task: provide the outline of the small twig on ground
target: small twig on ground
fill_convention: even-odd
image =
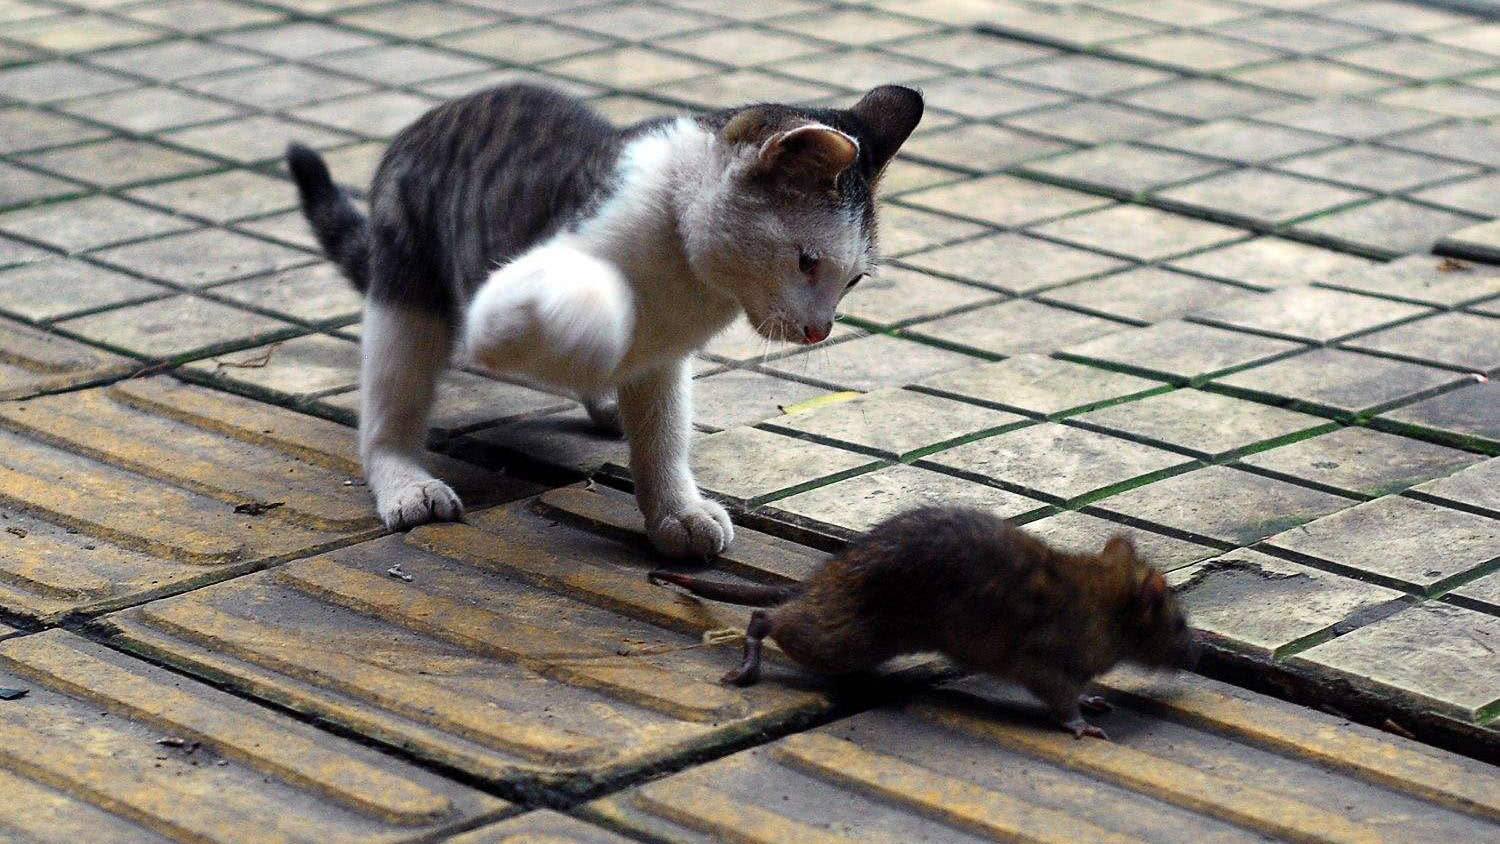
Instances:
[[[250,369],[263,368],[270,363],[281,342],[275,342],[266,347],[261,353],[253,357],[236,360],[230,360],[214,357],[216,369],[231,368]]]

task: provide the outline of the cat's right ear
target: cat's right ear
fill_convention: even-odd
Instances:
[[[873,174],[879,174],[894,156],[919,123],[924,109],[924,101],[920,92],[903,86],[884,85],[870,91],[849,110],[864,127],[859,139],[869,148]]]

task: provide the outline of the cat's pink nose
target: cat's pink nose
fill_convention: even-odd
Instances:
[[[806,325],[802,328],[804,341],[808,344],[814,344],[820,342],[828,337],[831,332],[831,323],[825,323],[816,326],[810,325]]]

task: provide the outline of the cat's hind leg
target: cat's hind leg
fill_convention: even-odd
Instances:
[[[428,416],[435,396],[436,384],[451,354],[453,330],[446,317],[426,310],[383,303],[368,299],[364,311],[361,344],[362,359],[359,428],[360,451],[367,482],[376,499],[378,514],[388,529],[399,530],[434,521],[453,521],[462,518],[462,502],[449,486],[434,477],[423,465]]]

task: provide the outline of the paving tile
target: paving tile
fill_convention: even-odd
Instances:
[[[902,202],[957,216],[980,220],[1000,227],[1016,227],[1080,211],[1098,208],[1112,204],[1111,200],[1094,195],[1002,174],[981,178],[907,194],[902,197]]]
[[[1416,188],[1433,182],[1449,180],[1479,172],[1477,167],[1438,160],[1427,156],[1411,154],[1370,145],[1358,144],[1330,151],[1310,154],[1278,162],[1275,166],[1282,170],[1377,191],[1391,192]]]
[[[1063,179],[1096,189],[1103,188],[1126,195],[1132,195],[1164,185],[1184,181],[1226,169],[1223,164],[1194,156],[1126,144],[1108,144],[1090,149],[1029,162],[1022,166],[1025,171]]]
[[[1462,257],[1475,258],[1486,261],[1500,261],[1500,224],[1493,220],[1489,222],[1463,227],[1442,237],[1439,244],[1442,250]]]
[[[8,237],[0,236],[0,266],[6,267],[48,260],[56,257],[56,254]]]
[[[1010,489],[1061,503],[1103,493],[1191,463],[1191,459],[1157,448],[1066,425],[1048,422],[966,443],[922,458],[920,463],[992,482]]]
[[[214,40],[286,59],[297,60],[314,57],[319,55],[378,44],[378,39],[345,29],[314,21],[296,21],[269,27],[249,29],[217,36]]]
[[[835,344],[824,349],[813,349],[808,353],[773,361],[767,368],[786,375],[823,382],[838,387],[863,391],[902,386],[935,374],[971,365],[978,361],[974,357],[925,344],[886,335],[875,335]]]
[[[1003,38],[981,32],[958,31],[949,33],[903,40],[899,42],[881,44],[882,51],[932,62],[937,62],[972,72],[1015,64],[1059,54],[1054,48]]]
[[[73,340],[0,317],[0,400],[10,400],[77,387],[127,374],[139,367],[134,362],[110,353],[91,348]]]
[[[579,410],[576,401],[461,370],[449,369],[439,379],[436,403],[428,421],[429,436],[446,439],[487,427],[540,417],[557,412]],[[358,388],[346,392],[327,395],[307,402],[310,408],[351,425],[356,424],[361,396]],[[623,449],[625,443],[621,437],[607,436],[590,425],[589,433],[601,441]],[[351,362],[347,382],[352,383],[357,374],[357,360]]]
[[[1024,529],[1056,546],[1083,553],[1097,553],[1110,536],[1123,535],[1130,537],[1139,556],[1161,571],[1168,572],[1221,553],[1219,549],[1114,522],[1078,511],[1066,511],[1026,524]]]
[[[18,207],[85,192],[87,188],[79,184],[5,163],[0,161],[0,207]]]
[[[438,100],[394,91],[387,91],[355,96],[328,102],[302,106],[291,111],[293,116],[347,131],[374,137],[391,137],[438,103]]]
[[[1430,126],[1438,120],[1435,116],[1420,111],[1353,99],[1326,99],[1257,114],[1256,119],[1290,127],[1358,140]]]
[[[1446,602],[1495,615],[1500,608],[1500,571],[1487,575],[1453,590],[1445,596]]]
[[[377,532],[378,523],[364,487],[345,483],[360,476],[354,436],[349,428],[225,394],[158,378],[126,381],[113,387],[61,394],[0,406],[8,523],[26,531],[13,552],[2,556],[6,576],[0,584],[0,604],[8,611],[47,622],[73,611],[96,611],[186,589]],[[518,488],[441,459],[433,465],[474,497]],[[257,516],[234,512],[235,507],[257,503],[283,503]],[[71,478],[66,487],[44,480],[61,474]]]
[[[1124,103],[1196,120],[1209,120],[1258,112],[1293,102],[1294,98],[1285,94],[1211,78],[1189,78],[1182,81],[1168,83],[1119,96],[1119,100]]]
[[[21,107],[0,109],[0,153],[15,153],[102,138],[109,134],[108,130],[92,126],[69,117]]]
[[[1430,601],[1304,652],[1294,661],[1335,673],[1341,680],[1384,697],[1396,696],[1412,699],[1422,706],[1472,721],[1492,712],[1497,701],[1495,691],[1500,680],[1500,663],[1493,659],[1493,647],[1488,644],[1500,636],[1500,618]]]
[[[194,76],[238,69],[266,63],[265,57],[219,45],[183,40],[120,49],[89,56],[87,62],[129,74],[142,75],[165,82],[175,81]]]
[[[709,31],[669,37],[656,41],[655,46],[701,59],[744,67],[774,63],[778,70],[822,82],[840,82],[832,74],[821,77],[796,72],[801,57],[828,50],[830,46],[827,42],[781,32],[772,32],[748,24],[715,28]],[[904,78],[906,71],[895,70],[891,79]],[[925,66],[913,63],[909,68],[920,68]],[[905,64],[892,59],[897,68]],[[840,56],[832,56],[831,60],[838,61]]]
[[[1259,296],[1245,298],[1219,306],[1197,311],[1190,318],[1194,320],[1235,329],[1252,331],[1289,339],[1325,343],[1432,312],[1420,306],[1341,291],[1308,286],[1292,286]]]
[[[1258,226],[1272,227],[1374,197],[1369,193],[1265,170],[1243,169],[1206,178],[1156,192],[1159,201],[1194,212],[1204,212],[1210,217]]]
[[[1243,288],[1157,267],[1143,267],[1046,291],[1041,296],[1045,301],[1062,303],[1106,316],[1148,324],[1175,317],[1215,304],[1255,295]]]
[[[1241,230],[1138,205],[1119,205],[1108,209],[1078,215],[1036,227],[1036,232],[1081,245],[1144,260],[1161,259],[1242,238],[1246,233]]]
[[[825,389],[751,370],[731,370],[696,379],[693,388],[694,423],[718,430],[754,423],[781,415],[783,407],[797,404],[828,394]]]
[[[1392,41],[1338,52],[1331,56],[1340,62],[1379,72],[1421,80],[1430,80],[1462,75],[1493,68],[1494,58],[1445,46],[1439,46],[1418,41]]]
[[[1364,27],[1295,14],[1282,14],[1247,18],[1211,27],[1215,32],[1272,48],[1298,54],[1315,54],[1337,48],[1370,42],[1380,37],[1380,33]]]
[[[1441,43],[1486,53],[1490,55],[1500,55],[1500,24],[1486,23],[1427,34],[1426,39]]]
[[[1486,298],[1500,292],[1500,268],[1430,255],[1415,255],[1382,265],[1370,265],[1362,269],[1332,274],[1319,282],[1325,286],[1433,305],[1456,306]]]
[[[1496,402],[1500,400],[1500,388],[1493,379],[1444,393],[1428,399],[1384,413],[1382,418],[1428,430],[1466,444],[1476,439],[1500,444],[1500,422],[1495,413]]]
[[[1230,391],[1252,396],[1292,402],[1316,411],[1343,416],[1357,416],[1376,413],[1389,406],[1407,401],[1428,391],[1461,382],[1464,376],[1452,372],[1410,363],[1334,349],[1318,349],[1308,353],[1265,364],[1214,380],[1215,385]]]
[[[1045,42],[1056,43],[1071,47],[1084,47],[1162,30],[1164,26],[1143,20],[1083,7],[1050,6],[1010,8],[996,20],[987,22],[980,29],[1006,37],[1013,37],[1018,34]]]
[[[1202,459],[1217,460],[1283,438],[1333,426],[1323,419],[1267,405],[1191,389],[1180,389],[1091,411],[1072,418],[1075,424],[1185,452]]]
[[[1225,72],[1243,66],[1281,58],[1284,53],[1238,41],[1201,33],[1184,32],[1150,36],[1111,43],[1106,48],[1109,54],[1161,66],[1204,74]]]
[[[1085,54],[1068,54],[1063,56],[1020,65],[1014,65],[998,71],[997,75],[1017,81],[1087,96],[1100,96],[1145,86],[1175,78],[1175,74],[1147,67]]]
[[[761,427],[795,435],[805,435],[843,447],[869,451],[887,458],[899,458],[946,443],[1015,427],[1028,421],[1026,417],[922,393],[899,389],[888,389],[866,394],[852,399],[767,419]]]
[[[633,2],[590,8],[568,14],[566,18],[568,25],[618,39],[638,41],[656,39],[684,32],[710,28],[721,22],[715,18],[688,11]]]
[[[1470,314],[1449,312],[1346,341],[1342,346],[1384,354],[1424,363],[1444,365],[1471,371],[1487,372],[1500,368],[1500,319]]]
[[[90,68],[62,60],[54,60],[27,64],[0,69],[0,94],[25,103],[47,103],[77,97],[137,87],[140,83],[123,75],[100,69]]]
[[[216,228],[205,228],[186,233],[98,251],[92,254],[98,260],[134,273],[185,287],[202,287],[237,278],[284,269],[316,261],[316,255]]]
[[[147,87],[121,93],[111,93],[69,101],[59,107],[66,112],[137,134],[145,134],[196,123],[203,123],[244,114],[243,109],[165,87]]]
[[[874,458],[808,441],[751,428],[741,427],[703,437],[694,442],[692,450],[693,473],[702,488],[742,506],[754,506],[815,484],[826,483],[875,464]]]
[[[302,322],[317,324],[339,323],[354,319],[361,311],[363,298],[331,264],[321,263],[272,273],[263,277],[217,286],[212,294],[254,309],[266,311]]]
[[[1289,341],[1258,336],[1169,319],[1148,327],[1127,330],[1086,342],[1063,350],[1067,357],[1118,366],[1159,377],[1182,381],[1204,379],[1291,353],[1305,347]]]
[[[1379,102],[1430,112],[1433,117],[1448,116],[1462,118],[1489,118],[1500,114],[1500,93],[1486,89],[1490,86],[1479,87],[1444,82],[1398,89],[1378,96]]]
[[[875,274],[868,277],[845,296],[840,305],[841,314],[884,326],[892,326],[932,317],[963,307],[1001,298],[991,291],[957,283],[919,272],[892,266],[884,266]]]
[[[1358,69],[1319,58],[1299,58],[1293,60],[1256,65],[1235,71],[1230,75],[1233,79],[1303,97],[1324,98],[1358,94],[1389,88],[1403,83],[1400,78]]]
[[[523,815],[473,830],[448,839],[449,844],[515,844],[530,841],[570,842],[574,844],[628,844],[631,840],[608,830],[550,810],[533,810]]]
[[[1007,356],[1030,353],[1045,353],[1129,328],[1127,324],[1029,300],[1011,300],[916,325],[904,330],[904,334],[926,337],[942,343],[965,347],[982,353]]]
[[[7,25],[6,36],[9,40],[56,53],[80,53],[116,46],[146,42],[160,37],[165,33],[154,28],[92,14],[54,16],[31,21]]]
[[[1430,481],[1414,488],[1410,492],[1411,496],[1452,506],[1483,511],[1492,515],[1500,514],[1500,483],[1495,482],[1500,478],[1500,458],[1492,458],[1446,477]]]
[[[1289,240],[1272,237],[1261,237],[1170,261],[1171,267],[1232,281],[1255,288],[1274,289],[1323,281],[1342,273],[1365,272],[1377,266],[1369,259]]]
[[[1431,155],[1436,155],[1500,168],[1500,128],[1474,121],[1458,121],[1420,130],[1383,138],[1381,144]]]
[[[490,68],[487,63],[461,57],[455,54],[407,44],[403,45],[387,45],[341,52],[333,55],[311,59],[312,64],[325,69],[374,81],[386,85],[407,85],[439,78],[479,72]]]
[[[306,123],[268,115],[257,115],[208,125],[176,130],[163,135],[163,139],[175,144],[246,164],[274,161],[279,163],[284,155],[287,139],[294,139],[317,150],[354,141],[353,136]]]
[[[188,221],[107,196],[95,196],[82,199],[55,203],[0,214],[0,230],[19,236],[33,239],[70,252],[75,252],[128,240],[180,231],[193,226]]]
[[[1094,506],[1116,514],[1233,547],[1245,546],[1358,503],[1353,500],[1224,466],[1209,466],[1117,494]]]
[[[1045,108],[1006,118],[1007,125],[1077,143],[1090,144],[1131,140],[1183,125],[1182,120],[1154,113],[1101,101],[1082,101],[1057,107]],[[1125,151],[1134,151],[1126,146]]]
[[[1256,163],[1326,148],[1340,142],[1324,135],[1236,118],[1228,118],[1152,136],[1149,143],[1201,156],[1243,163]]]
[[[1267,544],[1352,571],[1361,576],[1402,588],[1429,594],[1451,587],[1455,581],[1466,579],[1479,567],[1500,558],[1500,520],[1399,496],[1387,496],[1329,516],[1267,539]]]
[[[707,12],[723,17],[736,20],[751,21],[781,17],[818,8],[820,4],[805,0],[771,0],[753,5],[727,5],[718,0],[673,0],[672,6],[703,12]],[[559,0],[562,4],[573,5],[572,0]]]
[[[314,251],[321,248],[310,230],[306,221],[299,209],[250,220],[246,220],[233,224],[234,230],[247,232],[257,236]]]
[[[271,343],[266,346],[218,355],[187,364],[183,370],[205,383],[280,402],[300,402],[318,395],[338,390],[350,390],[356,386],[359,369],[359,344],[348,340],[322,335],[308,335]]]
[[[191,89],[263,109],[284,109],[311,102],[367,92],[374,86],[368,83],[293,64],[272,64],[264,66],[187,80],[181,83]]]
[[[715,71],[715,66],[685,57],[676,57],[635,47],[626,47],[586,55],[551,63],[546,66],[548,71],[602,85],[646,89]]]
[[[1474,218],[1416,204],[1399,199],[1383,199],[1343,210],[1297,224],[1296,230],[1352,248],[1388,257],[1395,257],[1415,251],[1424,251],[1448,234],[1473,224]]]
[[[251,172],[238,170],[135,189],[127,192],[130,197],[219,223],[225,223],[252,216],[259,216],[296,207],[297,201],[295,192],[288,183]]]
[[[905,257],[903,262],[919,269],[962,278],[1003,292],[1024,293],[1099,274],[1124,267],[1125,263],[1117,259],[1017,233],[1001,233]],[[997,268],[1003,268],[1003,275],[996,277]]]
[[[1500,175],[1492,172],[1485,175],[1434,187],[1411,193],[1412,198],[1480,217],[1500,217]],[[1463,237],[1462,231],[1452,236],[1456,239]]]
[[[206,158],[176,151],[150,142],[117,138],[98,142],[28,154],[17,157],[20,161],[74,180],[107,187],[116,187],[211,170],[216,165]]]
[[[286,16],[270,9],[220,2],[216,0],[160,0],[152,3],[131,5],[115,9],[115,13],[134,20],[172,30],[189,33],[205,33],[280,20]]]
[[[0,273],[0,310],[30,321],[43,322],[67,317],[78,313],[167,294],[165,288],[88,263],[72,259],[35,260]]]
[[[27,689],[27,697],[8,703],[4,729],[13,754],[4,764],[8,790],[27,805],[47,809],[7,814],[7,826],[27,838],[69,833],[95,840],[161,840],[190,837],[200,841],[276,841],[310,839],[332,842],[387,842],[472,822],[508,806],[504,802],[244,700],[60,630],[9,640],[0,651],[0,667],[7,685]],[[181,746],[164,746],[165,737],[177,739]]]
[[[1113,401],[1142,396],[1166,388],[1161,383],[1118,372],[1037,355],[1020,355],[999,362],[984,364],[934,376],[919,382],[917,386],[924,390],[973,402],[1035,415],[1056,415],[1096,407]]]
[[[1421,33],[1462,25],[1475,25],[1479,19],[1459,11],[1384,0],[1351,0],[1337,5],[1319,7],[1316,11],[1318,15],[1393,33]]]
[[[1371,498],[1398,492],[1417,484],[1447,475],[1481,460],[1477,455],[1407,437],[1398,436],[1360,427],[1344,427],[1335,431],[1242,457],[1238,462],[1278,477]]]
[[[915,251],[972,237],[988,231],[984,226],[945,215],[937,214],[883,202],[878,208],[880,223],[880,248],[883,254],[889,256],[898,256]]]
[[[1120,13],[1174,26],[1186,26],[1209,25],[1244,17],[1256,13],[1251,8],[1212,0],[1123,0],[1109,4],[1110,8]]]
[[[903,152],[908,155],[974,171],[990,172],[1027,159],[1059,152],[1071,148],[1065,144],[987,124],[968,124],[956,128],[919,133],[903,144]]]
[[[469,30],[495,22],[495,15],[477,10],[438,2],[409,2],[394,6],[379,6],[373,9],[359,9],[335,16],[340,23],[352,25],[360,29],[371,30],[402,38],[425,39],[463,30]]]
[[[1050,509],[1051,505],[1037,499],[916,466],[896,465],[863,474],[776,501],[772,506],[778,519],[787,518],[803,526],[842,536],[852,536],[865,532],[887,518],[920,506],[966,506],[980,508],[1005,518],[1020,518]]]
[[[926,81],[921,87],[928,107],[972,118],[992,118],[1065,102],[1071,98],[1066,95],[985,76],[957,75]]]
[[[1246,548],[1171,573],[1167,579],[1185,603],[1194,627],[1211,643],[1262,660],[1274,660],[1333,633],[1335,626],[1360,613],[1374,611],[1402,597],[1401,592],[1312,568]]]
[[[1454,756],[1435,757],[1426,748],[1310,709],[1296,708],[1188,674],[1164,688],[1160,680],[1123,675],[1104,681],[1105,690],[1122,692],[1119,710],[1098,720],[1114,740],[1083,743],[1045,725],[1036,704],[992,681],[966,681],[915,701],[871,710],[585,804],[584,813],[649,840],[718,841],[755,828],[765,841],[980,841],[1070,836],[1075,840],[1185,842],[1238,837],[1286,838],[1375,836],[1385,824],[1398,823],[1454,839],[1486,833],[1486,822],[1408,796],[1431,793],[1425,783],[1441,782],[1443,790],[1480,795],[1494,777],[1481,764]],[[1148,719],[1145,713],[1171,712],[1174,721]],[[1240,777],[1258,771],[1251,786]]]
[[[64,330],[109,347],[152,360],[180,359],[295,333],[295,327],[288,323],[189,295],[180,295],[62,321],[60,325]]]
[[[899,155],[887,167],[880,177],[878,184],[878,193],[885,198],[923,188],[959,181],[965,178],[964,174],[945,168],[919,163],[903,155]]]
[[[849,89],[863,91],[881,84],[914,84],[952,73],[950,68],[928,62],[905,59],[868,49],[845,52],[809,54],[811,45],[826,51],[830,45],[823,43],[802,41],[798,51],[800,57],[774,62],[773,68],[778,73]],[[749,41],[750,52],[742,56],[738,51],[738,44],[726,55],[714,56],[703,53],[695,53],[706,60],[744,65],[747,58],[754,55],[756,40]],[[731,29],[714,32],[713,37],[737,35]]]
[[[491,463],[511,460],[533,465],[562,468],[583,475],[591,475],[603,469],[629,465],[628,445],[624,439],[599,429],[588,417],[582,407],[575,405],[566,409],[485,426],[463,436],[459,441],[461,455],[470,453],[475,461]],[[358,397],[345,393],[322,400],[319,406],[333,408],[352,419]],[[479,413],[459,417],[469,427],[477,427],[472,422],[481,415],[487,418],[495,410],[493,404]],[[440,432],[447,427],[442,421],[441,401],[434,420]]]
[[[776,19],[768,23],[770,27],[794,34],[816,33],[820,38],[850,45],[867,45],[930,32],[936,28],[932,23],[921,23],[909,18],[852,8]]]

